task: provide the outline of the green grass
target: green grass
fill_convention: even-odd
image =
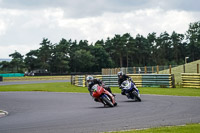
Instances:
[[[48,83],[32,84],[14,85],[12,85],[0,86],[0,91],[40,91],[57,92],[75,92],[84,93],[88,93],[87,87],[77,87],[69,83],[65,83],[64,82],[60,83]],[[190,88],[179,88],[181,87],[175,88],[155,88],[146,87],[142,88],[139,88],[141,94],[151,94],[164,95],[168,95],[185,96],[200,96],[200,89]],[[122,91],[117,87],[111,87],[113,93],[119,93]]]
[[[200,124],[188,124],[184,126],[176,126],[164,127],[154,128],[139,130],[135,130],[125,131],[111,132],[114,133],[199,133],[200,131]]]
[[[87,88],[85,87],[78,87],[74,86],[67,82],[68,83],[61,82],[63,83],[46,83],[34,84],[30,84],[16,85],[12,85],[0,86],[0,91],[40,91],[57,92],[77,92],[84,93],[88,92]]]
[[[169,95],[184,96],[200,96],[200,88],[179,88],[181,87],[173,88],[162,88],[146,87],[142,87],[144,88],[139,88],[141,94],[149,94],[164,95]],[[118,89],[118,87],[112,87],[113,92],[118,93],[120,93],[121,90]]]

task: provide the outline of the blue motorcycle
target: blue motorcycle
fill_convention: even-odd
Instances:
[[[141,102],[140,94],[139,91],[134,83],[128,80],[124,80],[126,81],[123,81],[121,85],[121,89],[124,89],[122,90],[126,93],[125,94],[128,98],[129,99],[133,99],[133,100]]]

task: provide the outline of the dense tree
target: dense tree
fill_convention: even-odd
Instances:
[[[50,63],[50,68],[51,72],[64,73],[68,72],[69,70],[69,56],[70,48],[70,44],[66,39],[62,39],[59,43],[58,45],[55,45],[52,51]]]
[[[181,51],[183,46],[183,43],[182,42],[184,38],[184,35],[183,34],[179,34],[174,31],[171,36],[172,46],[173,51],[172,51],[171,55],[172,53],[174,61],[176,64],[181,64],[183,62],[183,58],[181,53],[184,51]]]
[[[188,41],[189,41],[188,46],[188,55],[192,61],[196,60],[200,58],[200,20],[199,22],[191,23],[189,26],[189,28],[186,34]]]
[[[115,55],[116,51],[115,46],[114,44],[110,38],[107,38],[106,42],[105,40],[105,44],[104,48],[106,51],[110,56],[113,62],[113,67],[119,67],[118,62],[118,57],[117,60]]]
[[[149,62],[150,65],[153,65],[158,64],[158,54],[159,50],[158,52],[157,47],[158,47],[156,42],[157,40],[156,34],[154,31],[153,33],[149,33],[147,37],[148,44],[150,48],[149,51],[151,56],[149,58],[150,61]]]
[[[0,71],[5,72],[9,72],[10,66],[10,62],[6,61],[2,61],[1,63],[0,61]]]
[[[41,69],[51,70],[50,69],[50,61],[52,58],[51,59],[53,46],[52,43],[46,38],[44,38],[40,44],[41,46],[39,49],[38,57],[41,62]]]
[[[117,34],[112,38],[108,38],[104,41],[103,39],[97,41],[93,44],[89,44],[88,40],[80,40],[78,43],[76,40],[72,41],[72,40],[61,39],[58,44],[52,44],[49,39],[45,38],[42,41],[39,48],[35,50],[32,50],[26,54],[25,59],[20,53],[16,51],[9,56],[13,58],[11,62],[0,62],[0,71],[10,68],[17,71],[21,71],[25,68],[31,71],[37,69],[44,69],[54,73],[86,72],[100,72],[102,68],[123,67],[143,66],[148,65],[160,65],[179,64],[183,64],[186,56],[192,61],[200,59],[200,22],[190,23],[188,30],[185,35],[177,33],[175,31],[170,34],[166,32],[164,32],[157,36],[155,32],[149,34],[145,38],[143,35],[137,34],[135,38],[128,33],[121,35]]]
[[[105,68],[112,67],[112,63],[113,64],[111,59],[109,55],[105,50],[102,45],[101,43],[100,45],[98,41],[95,45],[96,46],[92,46],[90,52],[91,50],[91,55],[94,56],[94,62],[93,69],[94,73],[96,71],[101,71],[102,68]]]
[[[40,67],[40,60],[38,59],[39,51],[40,50],[31,50],[31,51],[27,53],[25,59],[24,60],[26,67],[30,73],[31,70],[39,69]]]
[[[123,67],[123,59],[125,48],[125,42],[123,41],[121,36],[119,35],[115,35],[113,39],[111,40],[113,47],[114,53],[114,57],[116,60],[115,59],[116,63],[116,64],[120,64],[117,66]]]
[[[94,59],[95,59],[90,52],[91,51],[81,50],[77,50],[75,53],[75,60],[76,60],[75,64],[76,62],[75,67],[75,72],[90,72],[92,69],[94,65]]]
[[[158,65],[168,65],[168,62],[171,61],[171,44],[170,35],[166,32],[162,33],[161,33],[159,37],[157,39],[157,43],[158,57],[159,57],[158,60]]]
[[[147,61],[150,56],[149,55],[150,51],[150,47],[149,47],[147,39],[143,37],[144,36],[138,34],[136,37],[135,41],[136,43],[137,53],[137,57],[136,55],[137,59],[138,62],[136,63],[141,66],[144,66],[148,64],[148,63]]]
[[[128,40],[126,44],[126,67],[133,66],[134,66],[138,63],[135,62],[135,58],[137,55],[137,48],[135,47],[136,43],[134,38],[129,34],[127,34],[127,40]]]
[[[10,66],[14,69],[11,71],[14,71],[15,66],[16,68],[16,72],[22,72],[24,67],[23,57],[24,56],[19,53],[20,52],[15,51],[15,52],[9,55],[9,57],[12,57],[12,59],[10,63]]]

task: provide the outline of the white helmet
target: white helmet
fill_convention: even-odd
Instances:
[[[88,82],[93,80],[94,79],[93,76],[89,75],[88,75],[86,79],[87,81]]]
[[[118,74],[118,78],[119,77],[123,75],[123,72],[121,71],[119,72],[118,72],[117,76]]]

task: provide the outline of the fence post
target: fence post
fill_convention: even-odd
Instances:
[[[171,74],[172,80],[172,88],[176,88],[175,83],[175,79],[174,74]]]
[[[85,86],[83,87],[87,87],[87,76],[86,74],[84,78],[85,82]]]
[[[152,65],[152,73],[154,73],[154,67]]]
[[[147,72],[147,66],[145,66],[145,75]]]
[[[199,64],[197,64],[197,73],[199,73]]]
[[[118,73],[120,70],[120,68],[118,68]]]
[[[73,76],[71,74],[71,85],[73,85]],[[0,79],[0,81],[1,81],[1,80]]]
[[[171,74],[171,65],[169,65],[169,74]]]
[[[185,73],[185,63],[183,66],[183,73]]]
[[[157,65],[157,74],[159,74],[159,65]]]
[[[0,76],[0,82],[3,81],[3,76]]]
[[[136,67],[134,67],[134,74],[136,74]]]

